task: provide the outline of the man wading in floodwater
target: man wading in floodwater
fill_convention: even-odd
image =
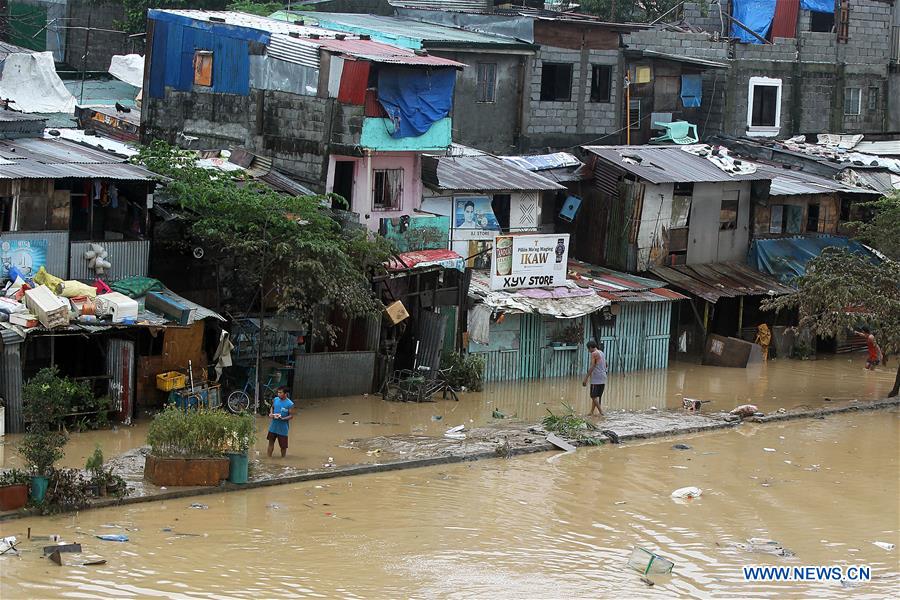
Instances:
[[[596,407],[599,416],[603,416],[601,405],[601,401],[607,379],[607,366],[604,353],[599,349],[596,341],[591,340],[586,344],[590,355],[590,365],[583,381],[583,386],[587,386],[590,382],[590,388],[589,392],[592,405],[588,416],[592,416]]]
[[[294,411],[294,403],[287,395],[287,391],[285,387],[279,387],[277,391],[277,395],[273,400],[272,410],[269,415],[272,420],[267,435],[268,445],[267,456],[272,458],[275,442],[277,439],[280,449],[282,458],[285,457],[288,446],[289,422],[293,419]]]

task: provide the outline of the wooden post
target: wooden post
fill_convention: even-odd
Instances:
[[[710,305],[708,301],[704,301],[704,317],[703,322],[704,332],[708,334],[709,328],[709,309]]]
[[[739,296],[739,307],[738,326],[737,337],[741,338],[743,323],[744,301],[744,296]]]
[[[628,73],[626,73],[626,92],[625,96],[626,120],[626,144],[629,145],[631,144],[631,134],[630,130],[631,126],[630,109],[630,77]]]

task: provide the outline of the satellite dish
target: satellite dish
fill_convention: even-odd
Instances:
[[[205,253],[203,248],[198,246],[193,249],[193,255],[195,259],[202,259]]]

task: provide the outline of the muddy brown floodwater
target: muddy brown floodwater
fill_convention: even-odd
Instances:
[[[559,412],[566,403],[582,414],[589,410],[589,399],[577,378],[489,384],[483,392],[461,394],[459,402],[445,401],[417,404],[385,402],[377,395],[305,400],[300,397],[298,418],[292,423],[288,458],[268,465],[267,470],[320,468],[327,463],[341,465],[375,462],[378,458],[346,447],[346,440],[399,434],[442,435],[446,429],[461,424],[472,427],[491,422],[494,408],[516,421],[539,422],[548,409]],[[864,371],[864,354],[829,356],[816,361],[778,360],[744,369],[721,368],[674,362],[669,369],[612,374],[604,396],[604,411],[680,408],[682,396],[711,401],[703,411],[727,411],[739,404],[754,403],[763,411],[835,405],[854,399],[862,401],[885,398],[894,381],[893,368],[881,368],[874,372]],[[99,443],[107,459],[144,444],[149,419],[143,417],[133,426],[71,435],[61,466],[83,467],[86,459]],[[22,466],[14,448],[20,437],[9,434],[0,446],[0,467]],[[267,420],[258,419],[261,433],[254,458],[264,457]]]
[[[42,542],[23,542],[20,556],[0,556],[3,598],[255,597],[432,598],[762,597],[895,598],[900,587],[900,550],[886,551],[872,542],[900,543],[900,412],[894,410],[742,427],[684,438],[581,449],[572,454],[541,454],[363,476],[89,511],[75,515],[0,523],[1,535],[60,534],[65,541],[83,543],[85,553],[104,557],[103,566],[74,566],[80,555],[63,555],[64,567],[41,557]],[[838,583],[745,583],[740,567],[752,565],[870,565],[872,581],[854,586]],[[625,562],[636,544],[658,552],[676,563],[672,576],[654,576],[655,587],[647,587]],[[775,539],[796,554],[791,557],[749,553],[736,545],[752,537]],[[700,486],[703,496],[689,502],[672,500],[671,491],[684,486]],[[104,542],[93,535],[124,532],[129,542]],[[689,444],[689,450],[672,449],[674,442]]]

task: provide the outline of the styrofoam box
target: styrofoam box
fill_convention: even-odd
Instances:
[[[99,316],[112,316],[112,323],[119,323],[128,318],[136,318],[138,313],[138,302],[118,292],[110,292],[96,297],[96,314]]]

